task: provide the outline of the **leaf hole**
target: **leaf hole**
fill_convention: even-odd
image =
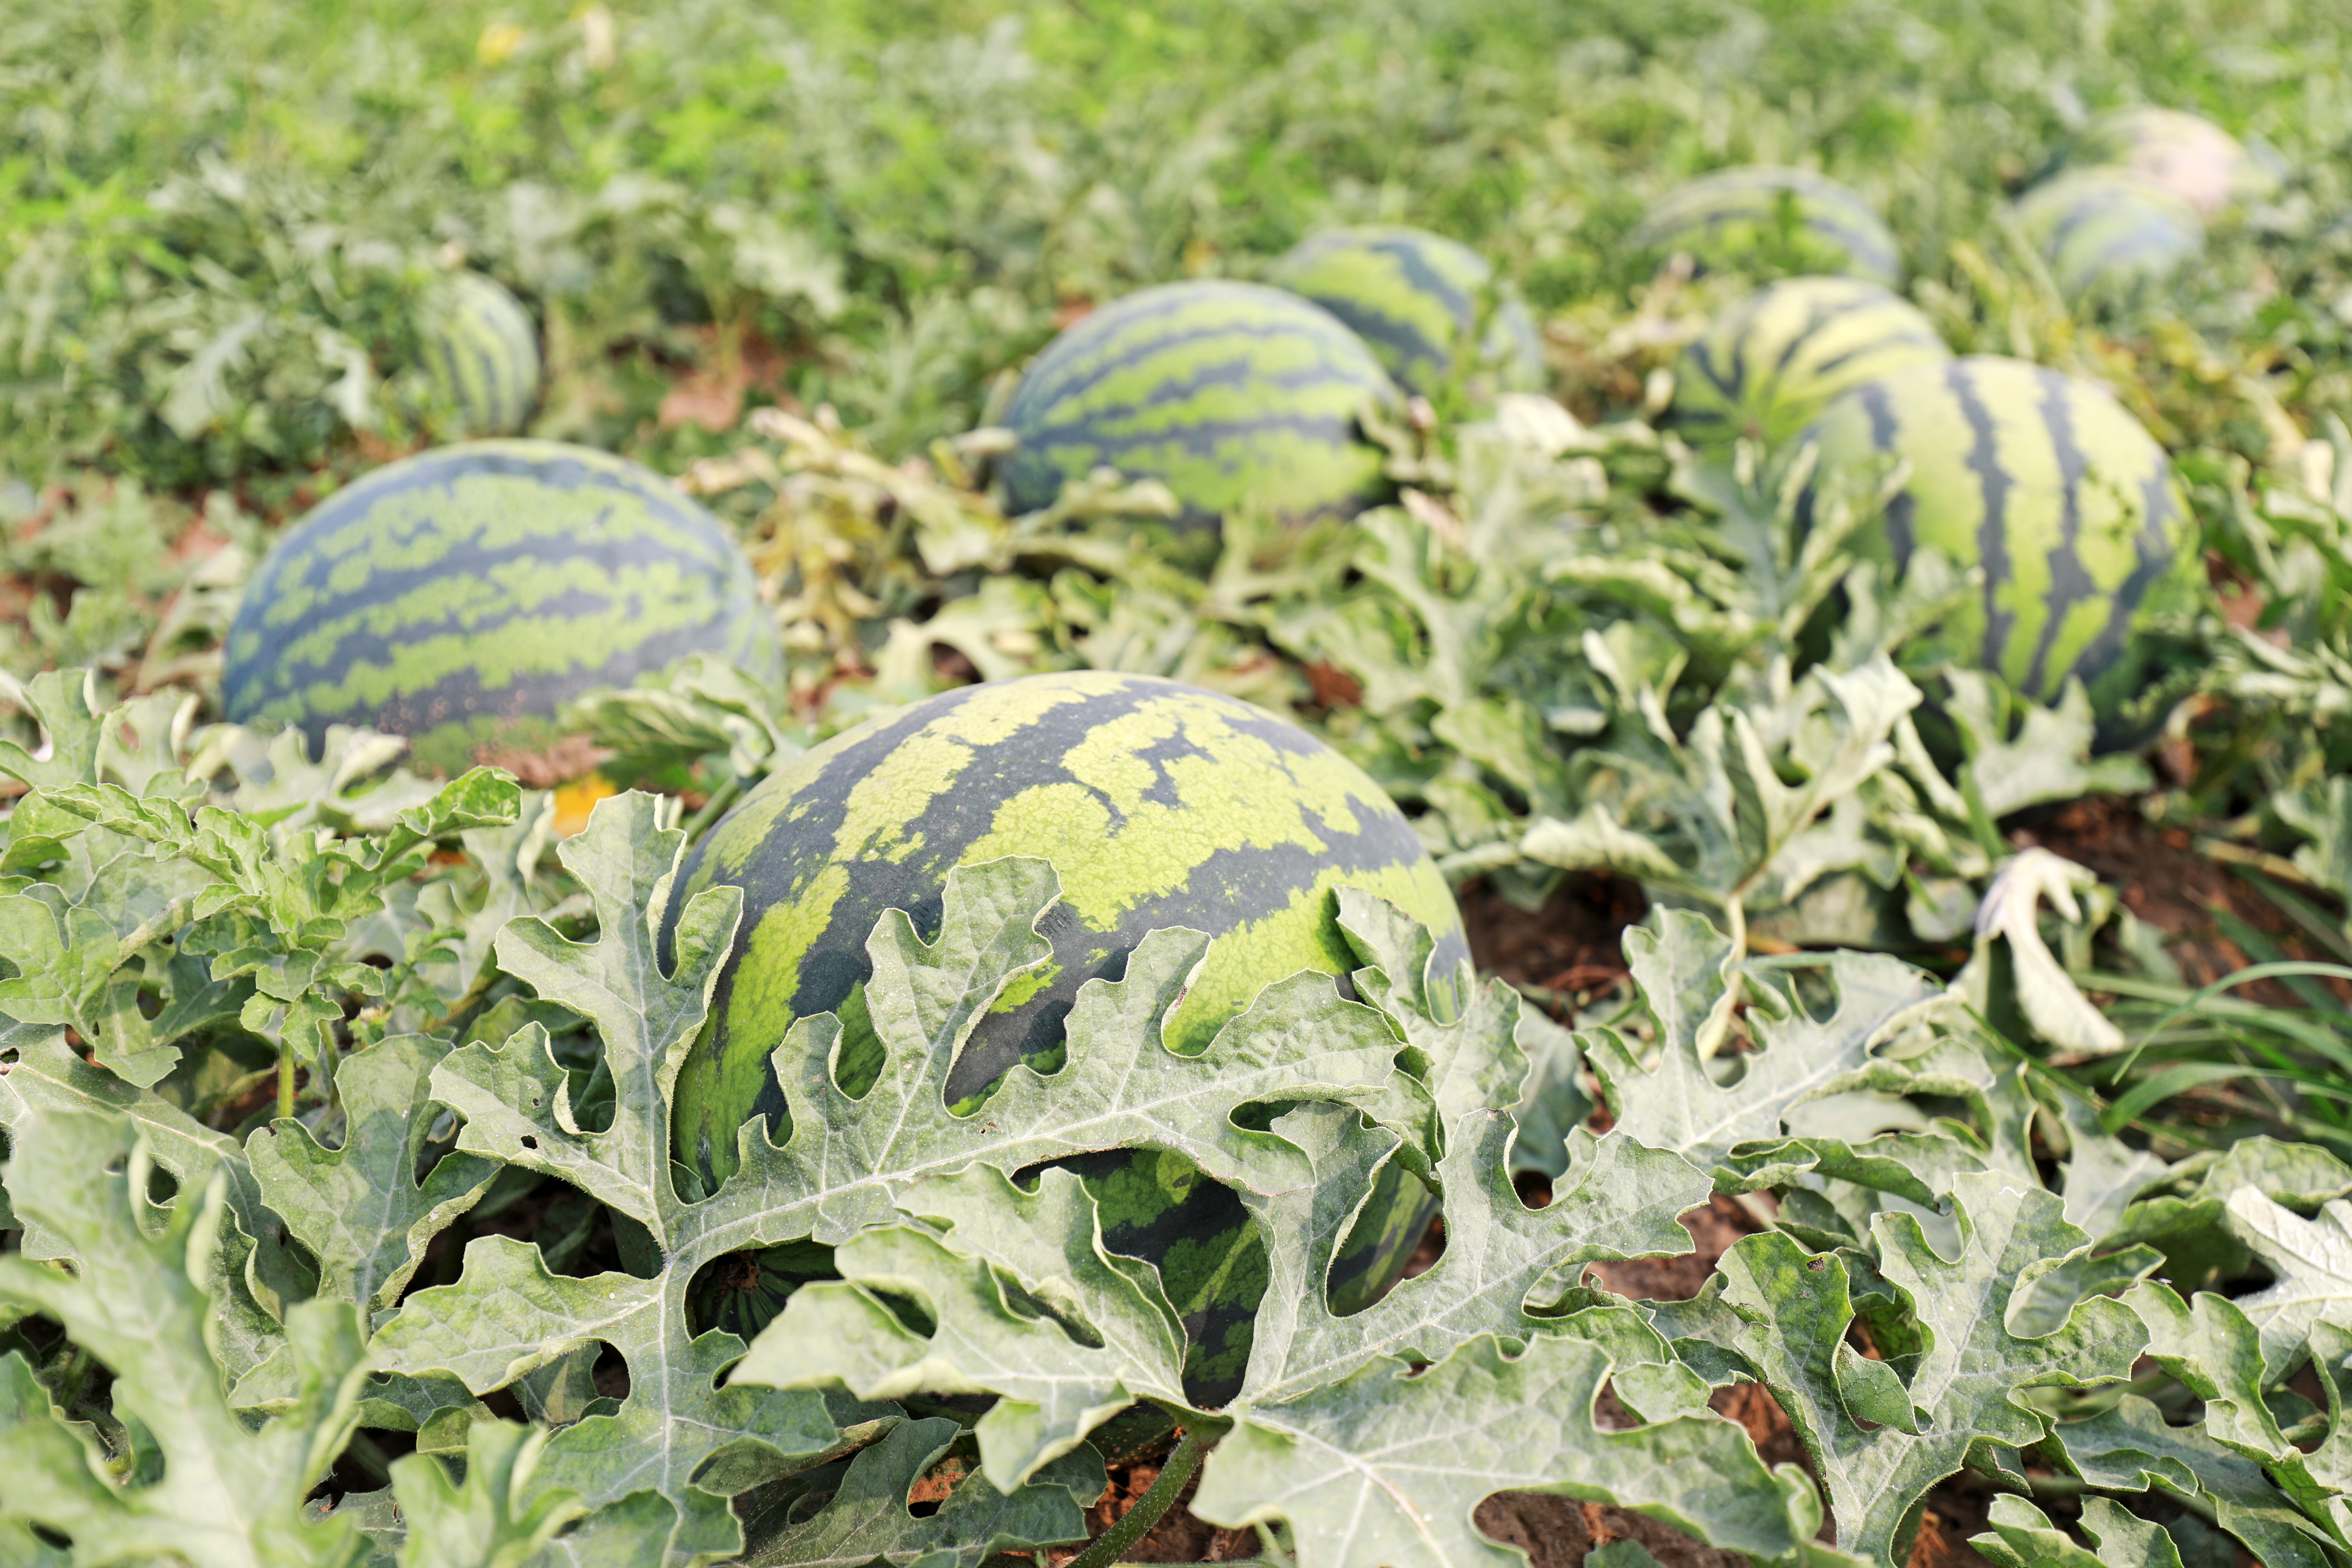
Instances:
[[[539,1151],[540,1145],[539,1142],[534,1135],[525,1134],[520,1140],[521,1146],[529,1150],[535,1152]]]
[[[906,1505],[910,1515],[919,1518],[934,1515],[969,1474],[968,1459],[951,1451],[918,1479],[908,1491]]]
[[[832,1247],[807,1238],[771,1247],[726,1254],[701,1266],[688,1287],[687,1308],[695,1334],[719,1328],[749,1342],[781,1313],[792,1295],[808,1282],[839,1279]]]

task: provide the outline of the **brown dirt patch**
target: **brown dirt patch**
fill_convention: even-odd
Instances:
[[[1989,1492],[1948,1483],[1932,1492],[1907,1562],[1907,1568],[1989,1568],[1988,1560],[1969,1544],[1970,1537],[1989,1531]]]
[[[1681,1215],[1680,1223],[1692,1234],[1696,1250],[1677,1257],[1594,1264],[1590,1269],[1612,1291],[1639,1300],[1685,1300],[1696,1296],[1714,1272],[1721,1255],[1742,1237],[1764,1229],[1760,1220],[1730,1197],[1716,1194],[1706,1205]]]
[[[1627,973],[1622,955],[1622,931],[1644,916],[1648,906],[1637,881],[1602,874],[1571,874],[1538,910],[1531,913],[1509,900],[1481,879],[1465,884],[1457,895],[1473,958],[1481,973],[1493,974],[1542,999],[1577,1005],[1616,986]]]
[[[1706,1546],[1674,1528],[1612,1506],[1579,1502],[1541,1493],[1502,1493],[1483,1501],[1474,1514],[1475,1522],[1486,1534],[1528,1552],[1533,1568],[1578,1568],[1592,1550],[1614,1541],[1630,1539],[1643,1545],[1666,1568],[1746,1568],[1748,1560],[1739,1554]]]

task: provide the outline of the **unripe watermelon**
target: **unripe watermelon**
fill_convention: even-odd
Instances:
[[[600,451],[546,441],[509,440],[447,446],[390,465],[331,497],[278,541],[255,574],[226,639],[221,699],[227,718],[240,723],[301,726],[316,746],[330,723],[362,725],[409,736],[418,763],[453,773],[473,764],[479,752],[535,751],[557,739],[556,717],[573,698],[657,672],[693,653],[715,655],[767,679],[781,674],[781,652],[749,566],[729,530],[648,468]]]
[[[1380,495],[1382,455],[1358,437],[1356,416],[1366,403],[1393,401],[1397,391],[1366,345],[1327,310],[1279,289],[1244,282],[1195,281],[1149,288],[1091,313],[1048,345],[1024,376],[1005,416],[1021,441],[1003,470],[1012,509],[1023,512],[1049,505],[1066,484],[1102,466],[1167,483],[1182,507],[1184,523],[1200,527],[1244,502],[1291,517],[1350,514]]]
[[[1695,441],[1726,441],[1744,436],[1778,446],[1798,436],[1837,395],[1915,364],[1949,361],[1952,353],[1926,316],[1907,301],[1877,285],[1845,278],[1799,278],[1772,284],[1720,317],[1680,357],[1673,407],[1676,426]]]
[[[1496,299],[1484,338],[1474,343],[1481,310],[1494,284],[1493,268],[1479,254],[1460,243],[1417,228],[1368,226],[1310,236],[1276,263],[1269,280],[1325,308],[1356,332],[1401,385],[1425,393],[1443,384],[1468,359],[1471,370],[1484,372],[1496,391],[1527,391],[1542,386],[1545,372],[1540,340],[1532,318],[1517,298]]]
[[[1981,565],[1985,576],[1977,598],[1944,622],[1941,637],[1954,659],[1996,672],[2014,688],[2046,702],[2058,696],[2068,675],[2082,677],[2101,718],[2110,721],[2143,684],[2135,626],[2147,613],[2182,602],[2194,583],[2190,515],[2163,449],[2103,387],[2032,364],[1992,356],[1972,357],[1917,366],[1845,395],[1818,422],[1822,474],[1832,474],[1886,452],[1910,460],[1907,486],[1854,541],[1858,551],[1904,568],[1917,547],[1932,546],[1963,568]]]
[[[668,919],[706,886],[740,885],[746,894],[737,942],[718,980],[710,1020],[684,1063],[676,1088],[677,1155],[717,1182],[735,1168],[738,1130],[755,1117],[788,1114],[766,1060],[796,1018],[832,1010],[855,1018],[870,970],[865,945],[882,911],[896,907],[935,923],[949,870],[1015,854],[1049,858],[1060,873],[1064,900],[1047,927],[1056,963],[1045,984],[1001,1003],[977,1027],[947,1085],[954,1102],[978,1095],[1017,1062],[1059,1049],[1064,1020],[1082,982],[1121,973],[1130,948],[1151,929],[1187,926],[1213,937],[1199,977],[1167,1027],[1171,1047],[1197,1051],[1266,984],[1306,969],[1342,975],[1359,964],[1335,921],[1335,888],[1352,885],[1387,899],[1430,926],[1447,971],[1467,954],[1458,914],[1444,879],[1406,820],[1360,770],[1297,726],[1234,699],[1164,679],[1103,671],[1040,675],[951,690],[842,733],[761,783],[692,850],[678,877]],[[1262,1253],[1237,1200],[1176,1157],[1140,1152],[1076,1161],[1103,1205],[1112,1247],[1157,1261],[1194,1339],[1193,1376],[1214,1388],[1238,1379],[1245,1361],[1250,1315],[1265,1282]],[[1333,1275],[1334,1297],[1356,1300],[1393,1279],[1426,1223],[1424,1189],[1397,1169]],[[877,1070],[844,1055],[845,1082]]]
[[[431,304],[424,344],[428,370],[442,401],[457,414],[464,434],[478,436],[510,435],[521,431],[539,398],[541,378],[540,346],[534,321],[520,300],[495,279],[478,272],[458,271],[444,280]]]
[[[2138,174],[2188,203],[2205,222],[2214,221],[2237,204],[2261,198],[2269,189],[2272,180],[2236,140],[2216,124],[2194,113],[2143,105],[2109,110],[2092,120],[2067,151],[2066,161],[2073,167],[2116,166]]]
[[[2126,291],[2167,278],[2203,250],[2204,226],[2194,206],[2163,186],[2124,169],[2089,168],[2064,173],[2025,194],[2012,210],[2018,228],[2043,257],[2060,290],[2071,300],[2094,293]]]
[[[1747,166],[1722,170],[1684,184],[1654,203],[1629,238],[1633,248],[1650,253],[1686,251],[1703,269],[1775,275],[1813,273],[1852,276],[1892,288],[1900,280],[1901,264],[1897,241],[1880,217],[1856,192],[1811,171],[1776,166]]]

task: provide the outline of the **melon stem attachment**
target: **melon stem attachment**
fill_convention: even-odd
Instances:
[[[1064,1568],[1109,1568],[1148,1533],[1174,1503],[1217,1439],[1197,1425],[1188,1427],[1175,1450],[1170,1455],[1154,1482],[1109,1529],[1066,1564]]]

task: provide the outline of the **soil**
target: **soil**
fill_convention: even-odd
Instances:
[[[1479,879],[1464,885],[1457,895],[1473,958],[1481,973],[1494,974],[1542,1002],[1557,1015],[1564,1005],[1580,1005],[1614,988],[1628,973],[1622,955],[1622,931],[1645,915],[1647,903],[1637,881],[1603,874],[1574,874],[1566,879],[1538,912],[1528,912]]]

